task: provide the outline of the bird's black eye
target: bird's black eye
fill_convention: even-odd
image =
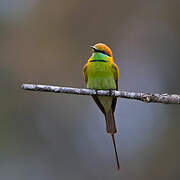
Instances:
[[[94,52],[97,52],[110,56],[106,51],[102,50],[94,49]]]
[[[110,56],[106,51],[102,51],[100,52],[106,55]]]

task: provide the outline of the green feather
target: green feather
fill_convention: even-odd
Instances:
[[[108,61],[107,55],[105,55],[101,53],[93,53],[92,57],[90,59],[89,64],[87,69],[87,73],[88,77],[87,87],[91,89],[101,89],[105,90],[112,89],[116,89],[116,83],[114,78],[112,66]],[[98,61],[91,61],[93,60],[100,60]],[[100,61],[101,59],[102,61],[102,62]],[[105,62],[106,61],[108,62]]]

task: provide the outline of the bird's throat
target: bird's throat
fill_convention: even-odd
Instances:
[[[91,59],[91,62],[97,61],[104,62],[108,62],[108,56],[105,54],[101,54],[103,53],[95,52],[97,53],[93,53],[90,59]]]

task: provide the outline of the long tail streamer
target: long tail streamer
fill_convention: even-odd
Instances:
[[[117,169],[120,170],[119,158],[118,157],[116,146],[114,134],[111,134],[114,147],[116,160],[117,164]]]

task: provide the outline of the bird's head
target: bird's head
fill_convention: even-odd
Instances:
[[[93,46],[91,46],[92,49],[94,53],[101,53],[108,56],[112,58],[113,56],[112,57],[112,52],[110,48],[106,45],[102,43],[98,43]]]

